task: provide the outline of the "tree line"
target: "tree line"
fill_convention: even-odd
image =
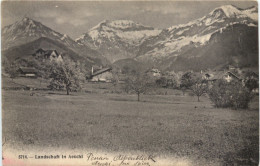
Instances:
[[[243,82],[239,81],[235,81],[227,82],[226,80],[220,79],[213,82],[210,82],[197,73],[189,72],[181,72],[177,73],[173,72],[167,72],[164,76],[157,78],[150,77],[147,72],[130,70],[128,71],[123,71],[126,77],[124,81],[123,88],[126,93],[135,93],[137,96],[137,101],[140,101],[140,95],[144,94],[155,88],[161,87],[182,90],[183,96],[187,90],[197,97],[199,103],[201,95],[207,95],[216,107],[247,108],[249,103],[254,96],[253,89],[258,88],[258,80],[252,78],[252,73],[248,72]],[[42,61],[34,60],[29,61],[31,65],[36,67],[39,72],[40,77],[46,79],[51,79],[48,88],[52,90],[65,90],[68,96],[72,91],[79,91],[86,80],[86,74],[88,72],[83,64],[79,62],[75,62],[66,57],[64,57],[62,62],[50,61],[47,63]],[[5,69],[11,78],[15,78],[18,65],[14,63],[6,65]],[[111,82],[115,90],[117,85],[119,82],[119,69],[113,67]]]

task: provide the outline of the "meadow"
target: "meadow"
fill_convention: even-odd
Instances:
[[[70,95],[65,95],[64,91],[32,91],[20,90],[3,90],[2,94],[3,106],[2,118],[3,128],[3,139],[8,140],[5,142],[14,148],[21,147],[25,149],[30,146],[39,147],[65,147],[69,149],[98,149],[110,152],[135,151],[157,155],[163,155],[188,158],[198,165],[200,161],[205,161],[204,165],[257,165],[259,153],[259,126],[258,97],[257,95],[251,103],[250,108],[246,110],[216,109],[208,98],[204,95],[201,99],[201,102],[197,102],[197,98],[189,95],[182,95],[182,91],[172,90],[168,90],[162,89],[162,94],[142,95],[140,103],[136,101],[137,97],[133,94],[125,94],[109,93],[109,84],[88,84],[83,92],[74,92]]]

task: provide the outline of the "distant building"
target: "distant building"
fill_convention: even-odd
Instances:
[[[17,71],[19,76],[22,77],[36,78],[37,77],[37,73],[36,69],[32,68],[24,67],[20,67]]]
[[[41,49],[39,49],[32,55],[36,57],[34,58],[37,58],[44,57],[45,51],[44,50],[40,48]]]
[[[224,74],[223,79],[224,79],[228,82],[229,82],[233,80],[238,81],[242,81],[242,79],[240,77],[233,73],[229,71]]]
[[[44,58],[49,58],[52,59],[60,57],[59,56],[58,52],[55,50],[46,50],[44,56]]]
[[[229,65],[228,68],[228,70],[236,70],[237,68],[232,65]]]
[[[63,57],[62,59],[62,55],[61,55],[55,50],[44,50],[42,48],[38,49],[34,54],[31,54],[36,58],[41,58],[53,60],[60,61],[62,61]]]
[[[151,69],[145,72],[149,75],[155,77],[160,77],[161,75],[161,71],[160,73],[159,69],[158,69],[152,68],[154,69]]]
[[[232,81],[233,80],[238,81],[242,81],[242,79],[240,77],[233,73],[229,71],[225,72],[221,71],[219,72],[207,72],[202,75],[202,78],[209,81],[215,81],[221,79],[223,79],[227,81],[228,82]]]
[[[92,70],[91,75],[89,77],[90,81],[95,82],[111,82],[112,78],[112,68],[111,68],[107,67],[109,68],[105,68],[95,71],[95,73],[92,67]]]

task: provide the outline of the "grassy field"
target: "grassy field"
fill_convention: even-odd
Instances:
[[[71,149],[97,149],[104,150],[108,152],[135,151],[154,154],[189,158],[195,163],[204,160],[209,166],[211,162],[216,165],[258,165],[259,147],[259,126],[258,97],[255,97],[248,110],[215,109],[207,97],[202,97],[201,102],[197,102],[196,97],[192,97],[187,95],[183,96],[182,92],[176,91],[167,92],[167,95],[145,95],[141,96],[141,102],[136,102],[136,95],[128,95],[105,93],[109,90],[109,86],[105,84],[88,84],[88,91],[79,93],[73,93],[68,96],[63,92],[39,91],[35,91],[33,96],[30,96],[31,91],[17,91],[11,90],[3,91],[3,137],[7,140],[7,144],[15,148],[21,147],[25,149],[30,146],[39,147],[65,147]]]

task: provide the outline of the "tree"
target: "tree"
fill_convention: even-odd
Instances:
[[[12,63],[8,63],[10,62],[6,61],[5,66],[5,70],[9,75],[12,80],[12,82],[14,78],[18,76],[18,72],[16,71],[20,68],[17,66],[20,66],[16,63],[14,62]]]
[[[197,76],[193,73],[191,72],[187,72],[183,74],[181,78],[181,82],[180,87],[183,93],[184,96],[185,90],[192,88],[191,87],[194,83],[194,78]]]
[[[207,93],[208,87],[208,86],[207,82],[199,77],[198,77],[194,80],[192,81],[194,82],[193,85],[192,84],[191,89],[193,93],[193,94],[197,96],[198,102],[200,101],[200,96],[201,96],[206,93]]]
[[[115,67],[114,66],[111,72],[112,74],[111,82],[113,85],[115,93],[117,91],[116,87],[119,81],[119,69]]]
[[[172,75],[165,75],[167,76],[163,76],[155,80],[156,85],[161,87],[168,88],[175,88],[177,87],[177,83],[176,78]]]
[[[180,88],[182,89],[183,93],[183,95],[185,90],[190,89],[195,96],[197,96],[198,102],[200,101],[200,96],[201,96],[207,92],[208,88],[208,84],[206,80],[204,80],[200,74],[196,74],[191,72],[186,72],[181,78],[181,83]]]
[[[56,61],[51,62],[50,72],[50,74],[49,78],[51,78],[51,81],[49,86],[48,87],[52,89],[59,90],[66,90],[68,96],[71,91],[76,91],[80,89],[81,87],[81,81],[85,80],[84,79],[84,75],[85,74],[81,73],[79,66],[74,62],[67,58],[64,58],[62,62],[54,62]]]
[[[256,75],[252,72],[247,72],[245,76],[244,82],[245,86],[246,87],[247,87],[250,92],[255,89],[259,87],[258,79],[255,77],[253,76]]]
[[[128,74],[128,75],[125,82],[125,89],[127,89],[127,91],[131,91],[138,95],[137,96],[137,101],[140,101],[140,95],[145,93],[151,86],[152,84],[150,80],[150,79],[147,74],[143,73],[137,73],[135,74]]]
[[[125,74],[129,73],[130,69],[128,66],[123,66],[122,71],[123,74]]]
[[[167,81],[166,77],[163,76],[155,80],[156,85],[160,87],[167,87]]]
[[[18,71],[18,68],[14,66],[11,66],[8,72],[9,72],[10,77],[12,80],[12,82],[14,78],[18,76],[17,69]]]
[[[48,69],[52,66],[50,66],[50,62],[51,61],[40,58],[37,58],[39,59],[32,58],[29,62],[29,66],[35,68],[37,71],[37,75],[40,81],[39,83],[39,87],[42,87],[42,83],[44,80],[48,80],[50,74]]]

